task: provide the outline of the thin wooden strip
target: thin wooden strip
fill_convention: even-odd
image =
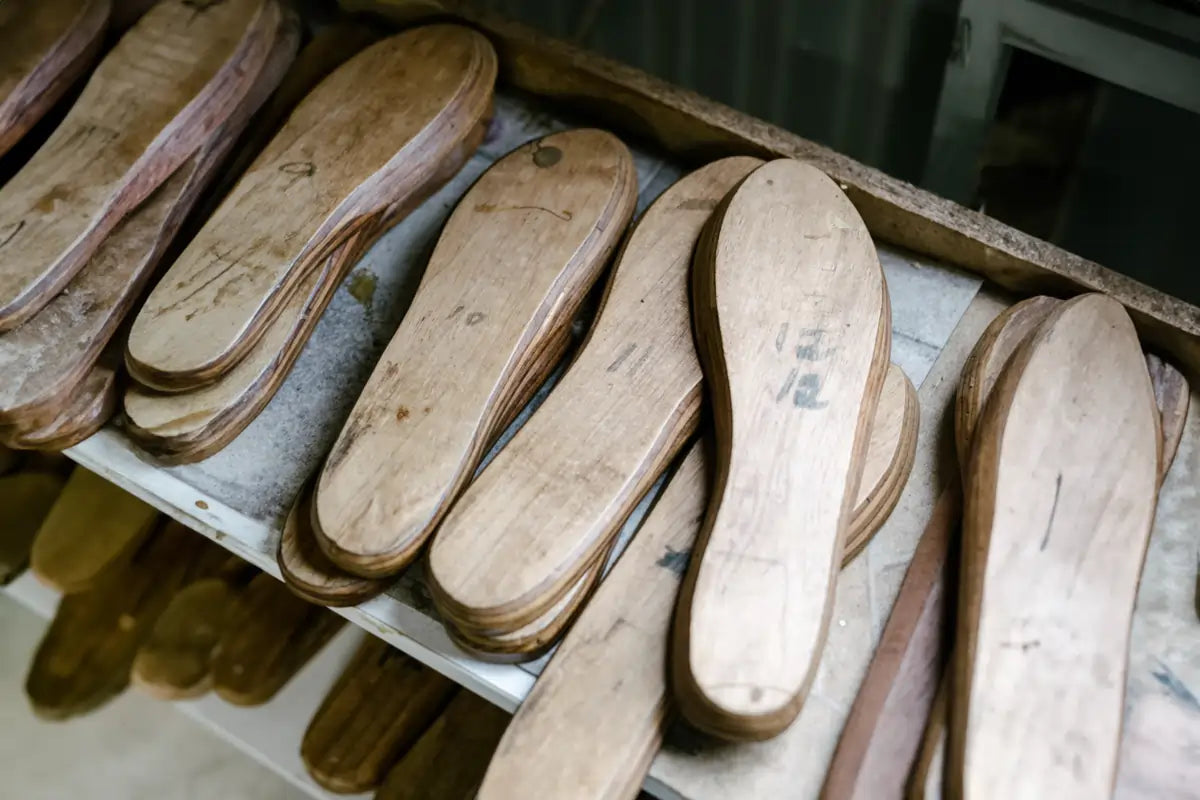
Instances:
[[[430,727],[459,690],[454,682],[397,650],[384,641],[368,636],[313,716],[301,742],[301,757],[314,780],[328,790],[340,793],[358,793],[378,787],[393,764],[409,750]]]
[[[814,676],[831,613],[837,559],[841,556],[890,350],[890,302],[873,243],[852,205],[823,173],[799,162],[780,160],[761,167],[728,196],[711,222],[711,243],[697,254],[693,284],[698,349],[711,389],[718,450],[715,491],[681,595],[673,665],[675,690],[686,718],[698,727],[728,739],[763,739],[779,734],[796,717]]]
[[[186,0],[168,0],[157,5],[109,52],[58,129],[19,173],[0,190],[0,218],[7,220],[0,250],[0,330],[11,330],[38,312],[75,276],[115,226],[193,155],[223,123],[230,107],[248,92],[269,56],[279,27],[294,24],[294,18],[273,0],[232,0],[195,10]]]
[[[60,493],[64,482],[61,476],[50,472],[38,471],[24,471],[0,477],[0,585],[7,584],[24,570],[29,563],[31,547],[36,534]]]
[[[0,155],[4,155],[59,101],[98,55],[111,12],[111,2],[106,0],[7,0],[0,7]]]
[[[219,176],[240,132],[282,78],[295,53],[300,32],[294,24],[280,25],[269,55],[251,88],[237,101],[230,104],[225,121],[195,155],[170,176],[140,206],[117,224],[64,290],[21,327],[0,334],[0,367],[9,378],[0,386],[0,421],[18,424],[40,423],[72,401],[72,396],[116,333],[207,186]]]
[[[311,524],[312,481],[308,481],[302,490],[289,514],[280,538],[277,559],[284,582],[297,596],[316,604],[334,607],[352,606],[363,602],[386,589],[391,580],[365,578],[347,573],[328,559],[318,545]]]
[[[494,164],[464,196],[446,224],[409,311],[373,373],[323,468],[316,492],[315,528],[323,550],[345,569],[368,576],[392,574],[410,563],[469,480],[492,441],[501,433],[505,412],[525,401],[554,365],[539,353],[549,345],[560,356],[572,319],[615,248],[636,201],[636,178],[629,150],[608,132],[586,129],[558,133],[520,147]],[[471,353],[470,370],[463,372],[463,353]],[[535,363],[538,376],[524,374]]]
[[[1147,354],[1146,359],[1160,415],[1162,434],[1162,456],[1160,470],[1160,482],[1164,480],[1174,461],[1186,422],[1190,400],[1190,390],[1187,380],[1173,365],[1154,354]]]
[[[95,474],[81,467],[76,467],[34,540],[31,557],[31,569],[40,580],[64,594],[76,593],[96,586],[104,575],[120,567],[155,526],[159,515],[154,508]]]
[[[462,800],[473,797],[494,750],[510,719],[508,714],[468,691],[464,690],[458,693],[444,712],[421,738],[391,769],[375,796],[377,800]]]
[[[169,602],[138,649],[131,667],[131,679],[134,685],[156,698],[166,700],[190,699],[203,695],[211,688],[213,655],[223,633],[236,618],[240,592],[258,571],[236,557],[230,557],[217,575],[193,582],[182,588]]]
[[[182,586],[218,571],[228,556],[218,545],[170,520],[142,545],[132,559],[105,575],[92,589],[64,597],[33,659],[24,687],[36,714],[49,719],[63,719],[91,711],[122,692],[127,685],[137,649],[166,605]]]
[[[942,800],[945,770],[946,726],[951,681],[945,673],[941,679],[929,711],[929,717],[911,773],[908,779],[906,797],[910,800]]]
[[[403,33],[370,46],[334,71],[300,105],[148,298],[132,329],[126,359],[131,374],[146,385],[171,392],[197,387],[228,371],[253,346],[298,282],[315,269],[359,226],[371,227],[388,216],[389,206],[406,204],[410,194],[425,186],[431,165],[455,150],[489,112],[496,67],[494,51],[481,35],[458,26],[438,25]]]
[[[261,574],[253,579],[241,598],[240,612],[220,640],[212,663],[213,690],[231,704],[246,706],[262,704],[270,700],[343,626],[344,619],[325,609],[297,598],[279,581],[269,575]]]
[[[975,436],[965,495],[963,576],[948,757],[950,795],[1092,797],[1110,794],[1115,778],[1128,653],[1128,633],[1141,565],[1154,514],[1161,442],[1153,391],[1136,333],[1122,306],[1103,295],[1086,295],[1062,304],[1013,358],[990,397]],[[1121,460],[1106,457],[1110,447],[1123,454]]]
[[[455,149],[438,162],[430,161],[428,177],[420,187],[414,187],[403,203],[397,204],[377,226],[350,235],[341,248],[330,256],[324,268],[301,283],[262,337],[239,363],[213,383],[194,391],[171,394],[150,391],[135,385],[125,395],[124,406],[130,437],[168,464],[189,463],[204,459],[228,445],[265,407],[286,378],[347,273],[379,235],[457,173],[482,140],[486,127],[480,123]]]
[[[429,551],[430,591],[445,617],[510,628],[538,617],[557,601],[598,553],[608,549],[625,518],[694,432],[699,418],[702,376],[692,343],[688,297],[688,267],[699,233],[722,196],[762,162],[747,158],[730,158],[705,166],[672,185],[645,212],[623,246],[595,323],[581,352],[543,405],[471,485],[441,526]]]

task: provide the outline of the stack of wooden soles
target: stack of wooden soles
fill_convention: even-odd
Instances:
[[[446,224],[410,308],[358,400],[318,479],[315,503],[302,496],[281,541],[280,562],[284,577],[304,596],[336,605],[357,602],[381,588],[383,578],[407,567],[476,469],[483,455],[557,365],[569,344],[572,322],[615,249],[635,204],[636,177],[629,149],[608,132],[584,129],[555,134],[525,145],[496,162],[463,197]],[[472,354],[471,370],[463,370],[463,353]]]
[[[95,70],[78,99],[44,145],[0,191],[0,215],[9,220],[0,252],[0,359],[6,379],[0,389],[0,425],[10,446],[47,448],[71,446],[92,433],[114,412],[122,342],[118,330],[186,218],[214,177],[245,125],[279,82],[295,54],[299,38],[298,20],[275,0],[239,0],[197,8],[183,0],[160,2],[123,36]]]
[[[65,594],[33,661],[25,686],[35,711],[46,718],[62,719],[91,711],[122,692],[131,681],[153,696],[165,699],[194,698],[211,689],[231,703],[250,706],[271,699],[345,623],[339,616],[295,597],[279,581],[261,573],[180,524],[166,519],[134,498],[82,469],[77,469],[43,521],[33,544],[33,574]]]
[[[56,459],[23,459],[19,453],[0,446],[0,585],[7,585],[28,566],[35,537],[59,496],[64,483],[65,463],[56,463]]]
[[[125,362],[137,384],[126,391],[124,407],[130,435],[147,450],[174,464],[199,460],[222,448],[252,420],[279,387],[346,273],[373,241],[457,172],[481,142],[490,113],[497,58],[489,43],[479,33],[450,24],[412,30],[371,45],[334,71],[303,100],[149,296],[130,329]]]
[[[823,172],[797,161],[779,160],[761,166],[720,203],[696,249],[693,284],[696,339],[711,397],[716,433],[714,491],[680,595],[672,662],[675,695],[686,718],[700,729],[729,740],[766,739],[783,732],[800,711],[828,631],[832,596],[862,473],[872,422],[885,381],[890,350],[890,301],[874,245],[854,206]]]
[[[508,715],[381,641],[368,636],[311,720],[301,744],[301,756],[313,780],[334,793],[355,793],[378,789],[377,799],[469,800],[509,719]]]
[[[682,577],[699,530],[711,484],[712,454],[699,442],[686,453],[633,540],[567,634],[510,725],[478,795],[481,800],[534,797],[629,798],[640,788],[675,711],[667,676],[671,622]],[[900,369],[891,367],[872,434],[864,475],[872,477],[859,488],[842,562],[849,562],[866,544],[894,508],[912,467],[918,410],[915,393]]]
[[[845,726],[827,777],[824,794],[830,798],[898,796],[906,791],[914,798],[943,796],[948,716],[953,691],[953,675],[942,676],[951,644],[942,634],[953,599],[947,599],[955,557],[952,534],[958,525],[963,504],[957,480],[945,490],[920,541],[873,660]],[[1061,313],[1062,301],[1035,296],[1011,306],[988,326],[964,365],[954,412],[955,445],[968,483],[973,449],[979,444],[975,433],[1008,366],[1032,345],[1032,341],[1053,314]],[[1160,486],[1180,440],[1187,411],[1188,384],[1180,373],[1155,355],[1144,356],[1157,406],[1162,456],[1155,475]],[[1044,406],[1071,401],[1048,396],[1041,401]],[[1130,379],[1135,387],[1140,379],[1135,369]],[[1108,433],[1096,430],[1092,435],[1102,440]]]
[[[0,156],[6,154],[65,94],[82,76],[98,56],[111,13],[111,0],[6,0],[0,7]]]
[[[590,592],[626,518],[695,431],[699,418],[702,377],[691,340],[687,272],[694,244],[715,203],[761,162],[751,158],[730,158],[710,164],[672,185],[648,208],[629,235],[617,259],[596,320],[578,356],[539,409],[471,485],[445,519],[430,548],[428,576],[435,603],[459,643],[486,657],[535,658],[557,638]]]

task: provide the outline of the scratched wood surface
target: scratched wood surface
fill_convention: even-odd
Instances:
[[[699,418],[702,376],[691,339],[688,288],[690,256],[704,223],[723,195],[761,162],[746,158],[720,160],[686,176],[661,195],[642,216],[620,252],[596,322],[580,353],[542,407],[466,491],[435,536],[428,561],[430,589],[445,618],[508,627],[534,619],[556,603],[601,552],[609,549],[625,518],[693,433]]]
[[[63,597],[53,619],[35,653],[26,679],[25,690],[35,713],[48,719],[62,719],[92,711],[122,692],[129,683],[131,666],[138,648],[169,601],[182,586],[216,572],[229,556],[219,547],[174,521],[167,521],[144,542],[131,559],[112,570],[88,590]]]
[[[459,689],[455,683],[377,638],[368,635],[326,696],[307,727],[301,745],[301,756],[310,775],[323,787],[336,793],[359,793],[378,787],[393,764],[413,746],[446,708]]]
[[[5,585],[16,577],[28,566],[32,545],[38,530],[60,494],[64,482],[63,478],[54,472],[30,469],[0,476],[0,585]]]
[[[1161,438],[1153,390],[1135,329],[1121,305],[1100,295],[1085,295],[1062,304],[1015,354],[996,385],[976,429],[966,474],[962,589],[957,628],[946,789],[949,797],[1030,796],[1097,797],[1111,793],[1117,768],[1131,617],[1144,553],[1155,513]],[[1119,460],[1106,457],[1110,445],[1123,454]]]
[[[493,752],[510,718],[508,714],[466,690],[458,692],[445,710],[419,740],[392,768],[376,794],[376,800],[456,800],[473,797]]]
[[[710,485],[710,454],[697,442],[687,452],[634,538],[576,621],[511,724],[495,756],[478,795],[481,799],[572,796],[612,800],[633,797],[641,786],[673,711],[666,675],[670,626],[679,587],[700,524]],[[894,457],[906,438],[916,439],[916,399],[901,372],[902,381],[890,378],[880,399],[875,425],[888,430],[897,419],[908,429],[895,435],[872,436],[867,459],[882,468],[863,471],[872,480],[860,486],[851,527],[858,535],[848,538],[843,563],[852,560],[887,517],[876,507],[887,486],[904,486],[912,461]]]
[[[681,592],[672,671],[682,712],[694,725],[729,739],[761,739],[777,735],[795,718],[813,679],[829,623],[836,577],[890,350],[890,301],[875,249],[853,206],[824,174],[799,162],[781,159],[759,168],[722,202],[697,249],[693,287],[697,344],[708,382],[716,430],[717,468],[709,512]]]
[[[315,493],[314,529],[323,550],[344,569],[369,576],[394,574],[411,562],[467,483],[489,446],[551,372],[570,340],[570,326],[589,290],[602,272],[634,210],[637,177],[627,148],[609,132],[586,129],[556,134],[523,146],[499,161],[477,181],[448,220],[410,309],[365,387],[320,476]]]
[[[96,474],[78,466],[73,472],[39,530],[32,547],[31,568],[38,579],[65,594],[75,593],[95,586],[105,574],[117,567],[136,551],[158,522],[159,514],[155,509]]]
[[[97,57],[111,13],[111,0],[9,0],[0,6],[0,152],[0,156],[8,152],[63,96]]]
[[[139,647],[131,666],[131,682],[157,699],[176,700],[199,697],[211,689],[213,657],[224,633],[237,617],[240,595],[258,570],[231,555],[217,575],[189,583],[172,597]]]
[[[442,172],[444,159],[457,153],[490,110],[496,69],[495,55],[485,38],[465,28],[443,25],[416,29],[378,42],[344,63],[307,96],[147,299],[131,330],[126,361],[132,375],[149,386],[165,390],[195,389],[227,371],[255,344],[295,287],[355,230],[382,225],[391,215],[428,196]]]
[[[0,366],[7,377],[0,389],[0,421],[25,427],[37,426],[75,399],[88,375],[112,340],[205,188],[218,175],[241,131],[284,75],[296,51],[299,28],[289,24],[279,30],[270,53],[249,90],[223,112],[224,120],[207,142],[136,209],[115,226],[67,287],[27,322],[0,335]],[[260,115],[255,124],[268,124]]]
[[[168,0],[155,6],[123,37],[98,66],[62,123],[31,159],[0,191],[0,218],[6,219],[0,251],[0,329],[11,330],[45,306],[80,270],[115,226],[195,153],[224,122],[225,110],[248,92],[270,56],[280,30],[295,24],[294,18],[273,0],[234,0],[198,8],[183,0]]]

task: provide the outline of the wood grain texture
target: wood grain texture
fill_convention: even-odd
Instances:
[[[890,349],[890,303],[874,246],[851,204],[822,172],[799,162],[779,160],[758,169],[722,202],[696,252],[693,283],[697,344],[710,390],[717,435],[718,468],[710,509],[681,594],[673,664],[675,690],[685,717],[703,730],[731,739],[764,739],[778,734],[796,717],[810,684],[827,630],[838,560],[843,552],[873,418],[884,381]]]
[[[1128,650],[1129,622],[1156,501],[1161,438],[1152,388],[1135,329],[1121,305],[1100,295],[1086,295],[1064,303],[1018,351],[996,385],[977,428],[966,483],[963,568],[949,745],[947,794],[951,797],[1025,796],[1098,797],[1112,792],[1117,762]]]
[[[581,613],[516,715],[492,762],[478,796],[479,800],[565,796],[610,800],[636,796],[673,713],[667,676],[670,627],[680,582],[701,523],[711,480],[711,457],[702,444],[694,444],[687,453],[634,538]],[[851,525],[857,541],[866,543],[886,518],[873,503],[885,485],[905,483],[911,463],[887,454],[900,449],[902,437],[891,435],[872,436],[867,461],[887,465],[884,473],[869,470],[875,483],[860,488]],[[903,418],[910,395],[890,374],[877,412],[877,422]],[[856,557],[848,541],[843,564]]]
[[[31,548],[36,534],[60,493],[64,482],[60,476],[51,472],[29,470],[0,476],[0,585],[5,585],[19,575],[29,564]]]
[[[313,716],[301,742],[301,757],[309,773],[317,783],[330,791],[341,793],[363,792],[378,787],[392,765],[411,748],[430,727],[459,690],[454,682],[374,637],[368,636]]]
[[[138,298],[207,187],[221,172],[238,136],[281,79],[295,55],[299,37],[299,28],[289,16],[278,28],[267,57],[248,91],[224,110],[225,119],[199,151],[162,183],[148,198],[114,227],[66,288],[27,322],[0,335],[0,367],[9,378],[0,387],[0,422],[27,425],[61,412],[63,406],[71,403]],[[112,366],[120,364],[119,353]]]
[[[411,306],[359,398],[322,471],[316,492],[315,526],[322,549],[345,569],[369,576],[393,574],[411,562],[469,480],[513,409],[525,404],[566,348],[570,323],[616,247],[634,207],[637,183],[630,151],[608,132],[586,129],[551,135],[523,146],[494,164],[463,197],[445,226]]]
[[[66,405],[50,423],[42,424],[3,426],[1,435],[10,447],[21,449],[36,449],[46,451],[60,451],[76,445],[96,432],[110,419],[116,410],[119,391],[118,375],[113,363],[110,361],[93,366]]]
[[[508,627],[535,618],[554,605],[600,552],[607,550],[624,520],[693,433],[699,418],[702,376],[692,343],[688,299],[689,262],[701,230],[721,197],[762,162],[737,157],[712,163],[676,182],[653,203],[632,230],[620,254],[597,319],[578,357],[541,407],[466,492],[440,528],[430,549],[428,577],[432,594],[445,618]]]
[[[338,68],[307,96],[147,299],[131,330],[126,362],[131,374],[145,385],[171,392],[199,387],[224,373],[245,356],[301,280],[317,268],[356,231],[378,227],[415,198],[428,196],[431,180],[441,173],[443,159],[456,152],[490,111],[496,65],[494,53],[484,37],[461,26],[439,25],[409,31],[374,44]]]
[[[508,714],[468,691],[462,690],[456,695],[447,708],[411,749],[390,770],[375,796],[377,800],[463,800],[474,797],[490,758],[510,719]]]
[[[0,190],[0,218],[7,220],[0,250],[0,330],[11,330],[40,310],[78,273],[115,226],[193,155],[223,123],[228,109],[249,91],[270,54],[280,27],[294,25],[293,17],[273,0],[231,0],[197,9],[185,0],[166,0],[147,13],[106,56],[59,127],[20,172]]]
[[[330,560],[319,547],[312,529],[312,480],[305,485],[290,511],[280,538],[277,559],[284,582],[297,596],[315,604],[333,607],[351,606],[364,602],[387,588],[391,580],[365,578],[344,571]]]
[[[64,596],[34,657],[24,686],[35,713],[47,719],[62,719],[91,711],[122,692],[129,682],[130,668],[138,648],[163,609],[182,586],[216,572],[228,557],[223,549],[177,523],[168,520],[138,550],[131,559],[106,574],[92,589]]]
[[[217,576],[200,579],[182,588],[169,602],[138,649],[131,667],[131,682],[156,699],[177,700],[194,698],[205,694],[212,686],[212,661],[217,645],[230,624],[236,619],[239,595],[258,570],[231,555]]]
[[[238,614],[220,640],[212,664],[213,690],[227,702],[243,706],[258,705],[268,701],[343,627],[344,619],[327,610],[296,597],[279,581],[267,574],[260,574],[252,580],[242,595]]]
[[[78,466],[72,473],[57,501],[39,530],[32,547],[31,568],[37,579],[65,594],[77,593],[97,585],[102,576],[119,567],[135,551],[158,522],[159,514],[154,508],[97,475]]]
[[[1167,361],[1154,354],[1146,354],[1146,360],[1160,416],[1160,425],[1162,432],[1162,455],[1160,467],[1160,482],[1164,480],[1174,461],[1186,422],[1190,400],[1190,389],[1187,381],[1180,371]]]
[[[0,155],[4,155],[57,103],[97,57],[111,13],[111,2],[107,0],[6,0],[0,8]]]
[[[842,185],[875,238],[978,273],[1006,289],[1023,294],[1105,292],[1125,304],[1145,341],[1166,350],[1193,380],[1200,380],[1200,308],[1147,286],[1131,278],[1010,227],[993,218],[934,195],[795,134],[633,68],[537,32],[493,13],[482,12],[472,0],[441,0],[448,11],[485,29],[501,55],[502,81],[555,103],[583,110],[621,130],[649,139],[688,162],[736,154],[803,159],[817,166]],[[356,0],[355,7],[387,10],[390,0]]]
[[[949,712],[948,707],[951,681],[948,675],[943,675],[930,708],[926,728],[920,740],[917,757],[908,780],[906,796],[909,800],[942,800],[945,770],[946,729]]]

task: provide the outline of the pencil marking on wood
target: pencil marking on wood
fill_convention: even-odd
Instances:
[[[820,410],[828,406],[828,402],[819,400],[818,396],[822,387],[820,376],[815,373],[808,373],[800,377],[793,398],[797,408],[812,410]]]
[[[777,403],[782,402],[792,389],[798,374],[798,368],[792,368],[789,373],[782,388],[780,389],[775,398]]]
[[[446,318],[448,320],[452,320],[460,314],[465,310],[465,306],[459,303]]]
[[[1062,483],[1062,473],[1060,472],[1056,479],[1056,485],[1054,498],[1051,513],[1043,539],[1039,550],[1044,551],[1048,544],[1052,527],[1055,519]]]
[[[606,372],[611,373],[616,372],[628,357],[635,351],[637,347],[636,343],[630,343],[623,348],[611,364],[606,368]]]
[[[556,211],[539,205],[523,205],[501,206],[490,203],[478,203],[474,208],[475,211],[482,213],[492,213],[510,211],[540,211],[551,215],[563,221],[570,222],[573,218],[573,213],[569,210]]]
[[[486,318],[486,314],[482,312],[473,312],[467,315],[465,322],[467,326],[474,326]]]
[[[1159,669],[1150,671],[1156,681],[1166,689],[1173,696],[1195,710],[1200,711],[1200,701],[1180,679],[1172,672],[1168,666],[1159,661],[1158,663]]]
[[[783,346],[785,342],[788,329],[788,323],[784,321],[781,326],[775,342],[775,348],[778,353],[782,353]]]
[[[1032,649],[1040,647],[1041,643],[1037,638],[1029,641],[1017,642],[1004,642],[1001,646],[1006,649],[1019,649],[1023,652],[1027,652]]]
[[[0,249],[8,244],[18,235],[25,225],[25,220],[20,220],[13,228],[9,234],[5,236],[2,242],[0,242]]]
[[[707,211],[713,211],[719,203],[715,198],[688,198],[680,203],[675,210],[686,211],[694,210]]]

